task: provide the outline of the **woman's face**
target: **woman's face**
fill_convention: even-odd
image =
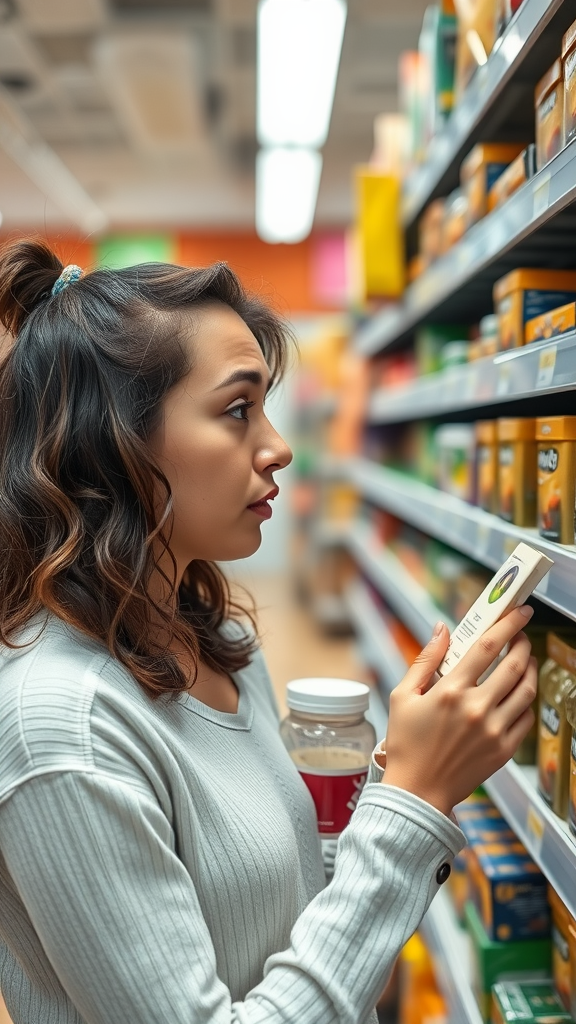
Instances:
[[[271,506],[250,507],[277,490],[273,475],[275,471],[288,466],[292,459],[291,450],[268,421],[264,411],[264,404],[270,373],[256,339],[244,321],[230,307],[215,303],[191,318],[188,340],[191,349],[192,371],[165,396],[163,422],[151,439],[152,454],[171,485],[174,505],[174,524],[170,544],[178,565],[177,586],[188,563],[194,559],[225,561],[242,558],[256,552],[261,542],[261,525],[271,512]]]

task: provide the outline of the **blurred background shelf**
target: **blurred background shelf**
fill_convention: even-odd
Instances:
[[[449,1008],[449,1024],[482,1024],[482,1018],[471,985],[472,968],[470,942],[468,935],[459,925],[448,892],[442,887],[435,897],[421,925],[422,933],[432,956],[439,983]]]

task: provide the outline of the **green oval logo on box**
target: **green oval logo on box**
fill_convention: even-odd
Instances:
[[[519,572],[519,567],[514,565],[497,581],[488,598],[488,603],[493,604],[505,594],[512,584]]]

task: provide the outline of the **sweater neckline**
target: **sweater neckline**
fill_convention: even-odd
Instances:
[[[178,699],[184,709],[193,713],[206,720],[225,728],[241,731],[249,731],[252,725],[253,715],[253,709],[242,672],[231,672],[230,675],[238,690],[239,698],[237,712],[233,713],[219,711],[200,701],[189,692],[182,692]]]

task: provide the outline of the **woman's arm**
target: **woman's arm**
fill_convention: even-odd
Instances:
[[[312,901],[296,922],[288,948],[269,958],[262,981],[239,1002],[232,1003],[230,993],[218,975],[216,955],[192,879],[175,853],[171,827],[153,795],[104,775],[72,771],[38,776],[23,784],[0,808],[0,845],[5,861],[45,952],[65,992],[86,1024],[209,1024],[298,1024],[313,1020],[315,1024],[364,1024],[381,991],[400,948],[418,925],[439,885],[436,872],[464,845],[462,834],[447,818],[417,797],[377,783],[366,786],[351,824],[341,838],[333,882]]]

